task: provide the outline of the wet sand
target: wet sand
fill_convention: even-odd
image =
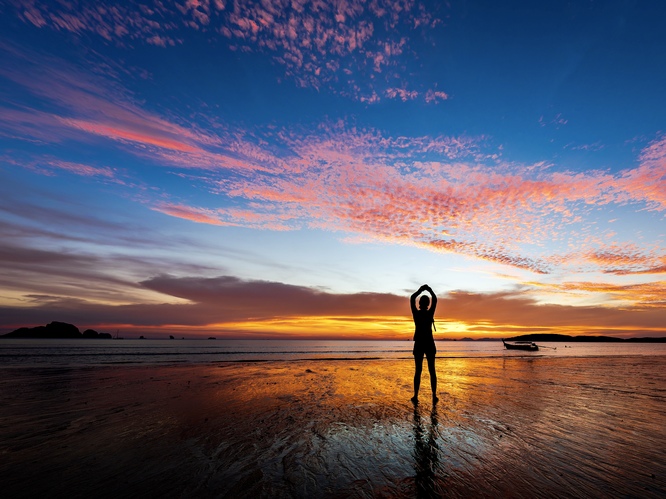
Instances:
[[[374,360],[231,363],[203,366],[0,369],[0,481],[3,497],[466,497],[666,497],[666,356],[644,357],[437,359],[440,402],[432,407],[427,369],[422,380],[421,402],[415,407],[410,401],[414,362],[407,360]]]

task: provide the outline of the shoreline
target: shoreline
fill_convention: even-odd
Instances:
[[[260,362],[264,361],[315,362],[344,361],[412,361],[412,342],[390,342],[360,341],[358,345],[351,342],[305,342],[281,341],[272,343],[183,341],[176,344],[172,340],[158,341],[130,340],[118,342],[102,342],[95,340],[10,340],[0,341],[0,366],[7,367],[53,366],[64,367],[116,365],[121,366],[150,365],[214,365],[224,363]],[[561,357],[586,358],[620,356],[666,356],[666,344],[612,343],[577,343],[569,345],[558,343],[541,343],[541,349],[536,352],[504,349],[501,343],[436,341],[438,359],[445,361],[457,359],[500,359],[522,356],[526,358]]]
[[[433,408],[426,369],[422,379],[421,402],[416,408],[410,403],[413,369],[411,359],[233,362],[213,364],[155,366],[124,365],[44,368],[0,368],[0,455],[0,479],[10,497],[69,495],[77,497],[121,494],[175,497],[264,496],[353,496],[386,495],[409,498],[415,495],[545,497],[615,495],[657,497],[666,493],[666,360],[663,356],[548,357],[510,356],[491,358],[437,358],[440,402]]]
[[[251,364],[300,363],[309,362],[313,363],[362,362],[407,362],[413,365],[413,355],[400,357],[298,357],[286,359],[263,358],[193,361],[189,360],[175,361],[138,362],[126,361],[95,363],[76,362],[72,363],[56,363],[12,364],[0,366],[0,371],[51,370],[55,371],[115,368],[121,369],[182,368],[206,368],[223,367],[227,365]],[[437,362],[464,361],[521,360],[579,360],[583,362],[589,359],[630,359],[663,358],[666,364],[666,354],[625,353],[619,354],[591,354],[569,355],[558,357],[550,355],[532,352],[511,351],[495,354],[460,354],[444,356],[436,355]],[[4,356],[0,353],[0,359]],[[5,355],[9,358],[14,356]],[[57,357],[68,357],[64,355]]]

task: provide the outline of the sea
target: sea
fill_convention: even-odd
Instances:
[[[142,339],[0,339],[0,367],[78,367],[112,365],[137,365],[208,364],[232,362],[347,360],[412,359],[412,341],[350,340],[255,340],[211,339],[176,339],[170,340]],[[436,341],[437,358],[549,357],[651,356],[666,355],[666,343],[591,343],[538,342],[540,349],[536,352],[510,351],[505,349],[500,341]]]

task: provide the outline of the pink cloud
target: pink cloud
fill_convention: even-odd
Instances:
[[[628,244],[621,247],[618,245],[612,244],[607,246],[602,250],[597,250],[591,251],[583,255],[591,262],[600,267],[607,273],[619,274],[619,275],[635,273],[646,273],[664,266],[666,262],[666,256],[661,257],[653,253],[648,253],[641,248],[634,244]]]
[[[229,39],[231,49],[265,53],[284,66],[285,74],[301,86],[328,89],[368,103],[376,102],[389,89],[399,87],[400,75],[405,69],[404,52],[410,45],[409,37],[394,38],[396,30],[409,34],[433,29],[440,23],[425,5],[418,1],[397,2],[390,0],[327,2],[316,0],[287,0],[235,2],[231,9],[221,0],[201,0],[170,3],[156,0],[144,4],[71,1],[54,3],[38,0],[13,1],[16,14],[26,22],[41,28],[47,27],[78,34],[92,33],[122,45],[138,41],[162,47],[172,46],[181,42],[174,34],[179,28],[215,32]],[[362,72],[382,73],[382,79],[363,79],[363,88],[345,72],[350,68]],[[445,93],[429,91],[426,102],[445,99]],[[324,58],[328,64],[319,63]]]
[[[0,67],[0,75],[22,86],[33,95],[49,102],[52,112],[37,111],[20,105],[21,109],[1,108],[3,118],[0,122],[0,134],[29,141],[56,142],[75,139],[88,140],[94,137],[102,137],[121,142],[132,147],[135,154],[159,159],[166,163],[189,168],[238,170],[250,169],[269,170],[281,161],[245,139],[238,132],[228,133],[219,126],[215,127],[217,134],[202,131],[195,125],[185,126],[176,124],[153,113],[145,111],[125,92],[107,81],[90,77],[60,61],[55,61],[18,51],[16,55],[22,65]]]
[[[602,150],[605,146],[599,141],[591,144],[586,144],[576,145],[568,144],[564,147],[572,150],[593,151],[598,151]]]
[[[49,59],[33,54],[18,51],[15,58],[21,61],[21,66],[0,68],[0,75],[23,87],[34,95],[46,99],[60,110],[51,114],[62,120],[71,119],[76,127],[76,120],[80,120],[81,127],[88,126],[83,121],[105,125],[120,124],[123,128],[139,133],[146,133],[173,139],[177,137],[187,141],[211,145],[219,144],[219,138],[177,125],[143,110],[125,90],[115,85],[111,79],[104,80],[92,77],[61,61]],[[35,115],[47,113],[32,111]]]
[[[425,97],[425,101],[429,103],[433,102],[436,103],[443,100],[446,100],[450,97],[445,92],[429,89],[426,93]]]
[[[145,144],[186,153],[194,153],[200,151],[200,148],[194,147],[177,140],[155,134],[145,133],[120,127],[74,119],[62,118],[61,121],[65,124],[72,127],[80,129],[93,134],[100,135],[117,140],[127,140],[133,142]]]
[[[200,208],[195,208],[178,204],[161,203],[153,207],[154,210],[174,217],[183,219],[198,223],[201,223],[213,225],[225,225],[216,215],[214,211]]]
[[[662,146],[654,144],[643,154],[644,161],[639,167],[614,174],[598,171],[583,173],[551,172],[547,164],[520,166],[498,162],[492,155],[486,157],[487,164],[464,161],[466,157],[480,158],[478,141],[462,138],[388,138],[373,132],[346,131],[333,128],[316,136],[286,139],[296,158],[287,161],[269,176],[255,172],[249,177],[226,181],[218,186],[221,194],[249,202],[258,216],[252,218],[252,226],[257,227],[263,217],[272,224],[278,214],[290,228],[305,226],[352,232],[395,242],[419,245],[440,251],[449,251],[541,273],[572,264],[565,255],[558,257],[546,249],[552,242],[562,241],[589,247],[578,258],[581,262],[616,274],[660,269],[663,253],[649,258],[641,253],[614,252],[605,240],[606,253],[595,249],[598,241],[582,241],[577,233],[586,231],[588,213],[595,207],[611,205],[634,205],[639,209],[664,211],[663,192],[659,187],[663,181]],[[417,158],[434,154],[441,159],[424,161]],[[443,153],[455,161],[444,161]],[[527,246],[532,256],[526,257]],[[638,189],[639,179],[644,188]]]
[[[166,47],[169,45],[174,45],[175,43],[172,39],[166,38],[159,35],[154,35],[146,39],[147,43],[158,46],[162,47]]]
[[[44,18],[39,10],[33,6],[27,6],[25,10],[23,11],[22,15],[27,21],[40,28],[46,26],[48,22]]]
[[[391,99],[400,98],[404,102],[408,100],[416,99],[419,95],[417,91],[411,91],[401,88],[388,88],[385,92],[386,96]]]
[[[583,249],[559,255],[555,255],[549,258],[551,265],[564,266],[575,272],[599,271],[606,274],[619,275],[645,275],[666,273],[666,253],[662,248],[642,246],[633,242],[625,242],[621,243],[615,241],[593,240],[581,245]]]
[[[251,210],[234,209],[218,209],[214,210],[180,204],[160,202],[151,207],[153,210],[173,217],[191,221],[197,223],[222,226],[231,226],[254,227],[266,230],[273,230],[278,231],[291,230],[291,227],[285,223],[294,216],[292,215],[283,215],[271,213],[263,213]]]
[[[567,119],[563,118],[561,113],[557,113],[553,118],[547,118],[541,115],[538,121],[540,126],[544,127],[549,126],[553,126],[557,129],[564,125],[568,123]]]
[[[48,163],[53,167],[73,173],[80,176],[97,177],[101,177],[111,179],[115,179],[116,175],[112,168],[104,167],[98,167],[77,163],[55,160]]]
[[[21,110],[5,108],[0,107],[0,111],[2,118],[0,121],[0,135],[14,139],[38,143],[47,142],[58,142],[65,138],[71,137],[75,134],[69,133],[61,133],[56,136],[52,131],[59,126],[59,121],[57,117],[47,113],[33,110]]]
[[[177,9],[170,10],[163,2],[155,1],[150,7],[146,5],[138,6],[127,3],[120,3],[84,2],[78,1],[53,3],[36,0],[12,0],[18,16],[27,22],[41,28],[47,26],[60,30],[79,34],[86,33],[94,33],[109,41],[113,40],[121,44],[131,40],[144,40],[148,42],[173,45],[176,41],[167,34],[175,27],[172,20],[165,22],[165,18],[172,17]],[[201,23],[204,19],[200,17],[199,10],[193,9],[191,15],[198,18]]]
[[[623,172],[622,177],[619,181],[622,192],[622,200],[629,202],[636,199],[644,201],[648,210],[662,211],[666,209],[666,137],[662,137],[650,143],[642,152],[639,159],[641,162],[638,168]]]
[[[0,67],[0,73],[51,104],[52,114],[23,108],[4,111],[0,132],[42,141],[102,137],[122,143],[125,150],[161,165],[200,170],[205,188],[237,203],[241,208],[191,208],[178,204],[161,205],[156,209],[170,215],[205,223],[279,229],[310,227],[349,232],[403,244],[413,244],[439,251],[450,251],[541,273],[564,267],[570,250],[549,251],[548,246],[577,247],[581,267],[589,266],[615,274],[658,272],[663,266],[663,251],[640,263],[636,258],[647,255],[645,247],[635,254],[633,264],[623,263],[620,257],[600,252],[599,247],[613,248],[612,243],[622,244],[622,240],[603,240],[593,234],[592,210],[604,206],[618,206],[656,213],[666,211],[666,137],[657,138],[642,151],[638,166],[613,173],[605,171],[570,172],[553,170],[548,164],[519,165],[502,161],[500,151],[489,151],[486,137],[387,137],[379,131],[347,127],[343,124],[323,124],[310,132],[272,129],[259,135],[218,126],[205,133],[195,125],[178,124],[144,110],[119,88],[86,77],[64,65],[42,60],[27,68]]]
[[[202,223],[234,225],[281,230],[306,226],[352,232],[405,244],[416,244],[439,251],[449,251],[541,273],[563,264],[564,260],[534,249],[558,240],[566,241],[577,237],[571,228],[585,227],[587,214],[595,205],[635,205],[648,211],[666,210],[666,168],[664,139],[656,140],[642,152],[640,166],[614,174],[598,171],[581,173],[551,172],[548,164],[516,165],[501,162],[496,154],[484,153],[484,138],[454,137],[387,137],[376,131],[324,125],[311,134],[274,131],[270,149],[262,139],[222,129],[217,136],[173,123],[141,109],[119,90],[99,86],[64,69],[55,70],[42,66],[51,79],[50,85],[7,68],[0,72],[63,109],[63,116],[27,111],[10,111],[3,125],[5,133],[22,133],[39,140],[71,138],[74,132],[126,143],[134,154],[182,168],[208,171],[204,179],[216,193],[242,201],[246,207],[242,210],[191,208],[180,205],[160,205],[158,211]],[[662,263],[616,267],[590,243],[584,261],[610,272],[641,272],[662,267]],[[214,171],[233,171],[236,175],[218,178]],[[524,257],[527,245],[531,247],[531,258]],[[273,152],[276,145],[284,152],[278,156]]]

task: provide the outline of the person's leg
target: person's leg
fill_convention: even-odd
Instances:
[[[435,402],[438,401],[437,392],[437,378],[435,366],[435,355],[429,355],[427,358],[428,367],[432,392],[433,401]]]
[[[414,387],[414,396],[411,400],[414,402],[418,402],[418,394],[420,386],[421,375],[422,373],[423,353],[414,353],[415,364]]]

